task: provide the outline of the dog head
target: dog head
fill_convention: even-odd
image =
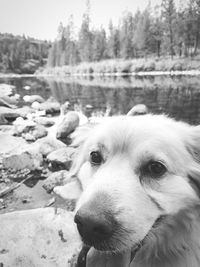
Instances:
[[[146,115],[137,117],[122,116],[109,118],[103,123],[90,130],[86,139],[81,146],[79,154],[72,169],[77,175],[84,190],[77,204],[75,219],[80,234],[83,240],[87,245],[92,246],[98,250],[116,252],[137,247],[159,221],[161,217],[174,214],[187,207],[193,202],[198,201],[200,169],[199,163],[200,157],[200,127],[190,126],[161,115]]]

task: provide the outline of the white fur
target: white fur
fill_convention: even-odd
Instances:
[[[188,207],[193,201],[198,201],[198,197],[195,191],[189,182],[188,177],[189,173],[200,173],[198,161],[195,157],[199,153],[193,152],[198,145],[200,134],[199,128],[159,115],[145,115],[143,116],[130,117],[126,116],[112,117],[100,125],[89,131],[88,136],[83,144],[76,162],[73,167],[73,171],[78,171],[78,176],[82,184],[83,189],[83,193],[78,202],[76,210],[80,209],[84,203],[85,205],[94,198],[96,194],[102,192],[107,194],[111,197],[113,205],[112,210],[116,220],[127,230],[128,234],[119,237],[124,239],[123,245],[116,242],[116,250],[123,250],[128,247],[132,247],[144,239],[157,219],[162,215],[174,214],[182,209]],[[149,177],[142,177],[141,170],[141,166],[151,160],[163,162],[168,171],[159,179],[153,179]],[[99,150],[103,156],[105,162],[99,166],[93,166],[90,162],[89,156],[91,152]]]

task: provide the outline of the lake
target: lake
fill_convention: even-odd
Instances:
[[[200,76],[173,76],[135,77],[131,76],[129,77],[85,77],[47,78],[49,79],[32,77],[20,78],[1,78],[0,83],[8,83],[16,86],[16,93],[20,94],[21,98],[20,105],[23,106],[22,97],[25,95],[37,94],[47,99],[51,96],[58,100],[61,104],[67,101],[71,104],[71,109],[78,109],[83,111],[86,116],[97,115],[102,115],[109,111],[109,115],[126,114],[135,104],[145,104],[151,113],[165,113],[177,119],[185,121],[194,124],[200,124]],[[23,88],[28,85],[32,90],[26,90]]]

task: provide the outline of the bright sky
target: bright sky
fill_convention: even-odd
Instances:
[[[0,33],[10,33],[29,36],[41,39],[54,40],[57,35],[57,30],[60,22],[62,22],[65,26],[70,15],[73,14],[76,27],[80,27],[82,16],[86,8],[86,0],[0,0]],[[134,14],[138,8],[142,10],[147,6],[149,0],[90,0],[91,8],[91,21],[95,28],[102,25],[106,28],[111,18],[115,25],[119,20],[123,11],[129,10]],[[162,0],[152,0],[152,4],[159,3]]]

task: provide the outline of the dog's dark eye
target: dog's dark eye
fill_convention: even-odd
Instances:
[[[102,163],[103,159],[101,153],[98,151],[94,151],[90,153],[90,160],[92,164],[96,165],[100,165]]]
[[[144,174],[152,177],[153,178],[159,178],[166,173],[167,169],[166,169],[165,165],[164,165],[160,162],[152,161],[150,162],[145,166],[143,172],[144,170]]]

